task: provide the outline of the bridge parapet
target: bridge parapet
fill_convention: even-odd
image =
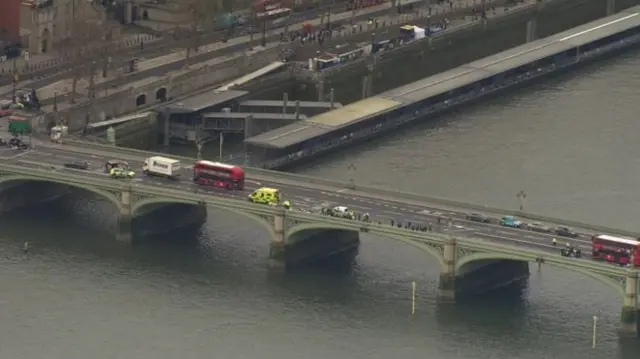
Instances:
[[[497,216],[512,215],[533,221],[555,224],[560,224],[572,227],[576,230],[582,230],[587,232],[610,233],[614,233],[631,237],[638,237],[639,233],[635,231],[623,230],[601,225],[595,225],[572,220],[551,217],[516,209],[499,208],[486,205],[467,203],[460,201],[414,193],[358,184],[354,187],[353,183],[303,175],[250,167],[245,167],[247,175],[256,180],[285,184],[306,185],[310,187],[315,186],[319,188],[334,190],[349,189],[351,195],[358,196],[419,206],[431,205],[444,209],[468,211],[475,211]],[[95,151],[96,154],[103,153],[116,153],[122,156],[127,156],[140,161],[147,157],[159,155],[157,153],[146,151],[75,140],[65,140],[67,144],[91,151]],[[195,162],[195,158],[179,156],[172,156],[188,163]]]

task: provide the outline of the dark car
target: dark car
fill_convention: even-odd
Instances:
[[[564,226],[559,226],[554,229],[554,233],[559,236],[574,238],[578,237],[578,234],[574,232],[569,228]]]
[[[28,149],[30,148],[30,144],[26,143],[21,139],[16,137],[13,137],[15,138],[11,138],[8,142],[8,145],[13,149]]]
[[[471,221],[479,222],[484,223],[489,223],[491,222],[491,218],[486,216],[479,213],[477,213],[473,212],[475,213],[470,213],[466,215],[466,220]]]
[[[65,162],[64,167],[69,168],[82,170],[86,170],[90,167],[89,166],[88,162],[74,162],[70,163],[66,163]]]
[[[536,222],[528,224],[527,224],[526,228],[529,230],[536,232],[543,233],[549,233],[552,231],[551,228],[540,223]]]

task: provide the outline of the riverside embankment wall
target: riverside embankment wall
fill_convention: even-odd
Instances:
[[[603,17],[638,4],[639,0],[548,0],[499,14],[486,20],[480,20],[455,28],[434,36],[410,43],[382,53],[318,73],[298,71],[297,75],[301,82],[293,91],[301,99],[326,99],[331,88],[335,91],[335,99],[346,104],[362,98],[364,77],[368,77],[368,95],[376,94],[408,83],[418,78],[427,77],[460,66],[464,64],[522,44],[532,39],[545,37]]]

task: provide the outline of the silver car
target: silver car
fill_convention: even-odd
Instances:
[[[528,226],[526,228],[531,231],[542,233],[550,233],[552,229],[549,227],[537,222],[532,223],[526,225]]]

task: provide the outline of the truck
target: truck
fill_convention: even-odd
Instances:
[[[8,118],[8,132],[14,135],[13,136],[30,134],[32,131],[31,123],[27,118],[13,115]]]
[[[164,177],[176,180],[179,179],[179,173],[181,168],[179,160],[158,156],[153,156],[145,159],[143,166],[143,172],[145,175],[152,176]]]

